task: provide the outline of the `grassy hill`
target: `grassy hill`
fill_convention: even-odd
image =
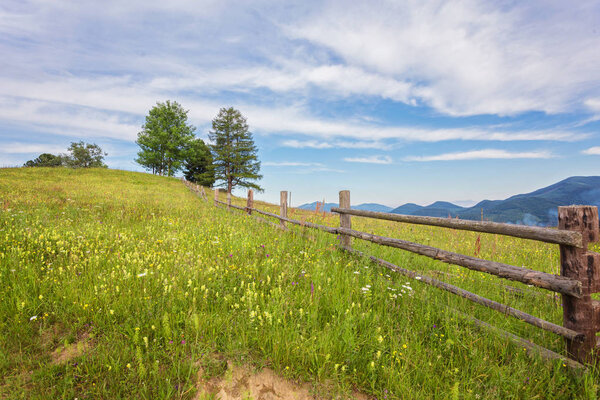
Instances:
[[[0,398],[17,399],[79,398],[88,399],[140,398],[205,399],[216,398],[208,382],[217,375],[229,380],[226,360],[260,369],[267,366],[287,380],[308,382],[313,394],[322,398],[347,398],[362,393],[378,399],[487,398],[596,398],[598,372],[574,373],[560,362],[548,363],[528,354],[502,338],[475,329],[450,311],[461,310],[562,353],[565,346],[560,338],[374,266],[365,259],[354,258],[336,250],[336,237],[299,228],[286,233],[241,214],[218,208],[196,196],[176,179],[112,170],[30,169],[0,169]],[[356,248],[403,266],[437,276],[466,289],[561,324],[561,301],[542,291],[512,282],[522,295],[503,290],[499,279],[386,248],[354,242]],[[558,246],[481,234],[481,257],[557,273]],[[398,237],[473,255],[477,234],[352,218],[356,229]],[[291,209],[293,217],[336,226],[338,217]],[[257,207],[274,210],[279,207],[257,202]]]

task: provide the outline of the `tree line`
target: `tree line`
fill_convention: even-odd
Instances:
[[[225,186],[229,194],[234,187],[248,187],[262,192],[262,188],[255,181],[261,179],[260,170],[260,162],[257,157],[257,149],[255,145],[245,117],[233,107],[222,108],[212,122],[212,130],[207,134],[211,143],[207,145],[202,139],[195,136],[195,127],[188,123],[188,112],[177,102],[168,100],[163,103],[159,102],[149,111],[136,142],[141,148],[135,161],[153,174],[172,176],[180,170],[187,180],[204,186],[212,186],[219,180],[219,186]]]
[[[58,167],[62,166],[76,168],[90,168],[95,167],[106,168],[107,166],[103,161],[106,155],[97,144],[84,143],[82,140],[78,142],[72,142],[68,150],[68,154],[62,154],[56,155],[48,153],[42,153],[36,158],[25,163],[23,167]]]

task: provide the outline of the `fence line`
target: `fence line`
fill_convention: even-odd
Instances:
[[[455,219],[385,213],[354,209],[333,207],[330,211],[341,214],[360,216],[370,218],[415,224],[434,226],[487,233],[498,234],[540,241],[555,244],[559,244],[578,247],[582,248],[582,236],[580,232],[572,231],[564,231],[548,228],[509,224],[484,221],[475,221]]]
[[[341,249],[356,255],[365,256],[375,263],[406,276],[447,291],[484,306],[498,311],[565,338],[569,357],[580,362],[598,361],[596,333],[600,331],[600,302],[591,299],[591,294],[600,291],[600,254],[587,251],[588,243],[600,241],[600,230],[597,207],[588,206],[558,207],[559,230],[497,223],[465,221],[437,218],[407,216],[350,209],[350,191],[340,191],[340,207],[331,210],[340,214],[340,227],[333,227],[287,218],[287,192],[282,191],[280,198],[280,215],[253,208],[253,194],[249,193],[246,207],[234,206],[229,195],[226,203],[218,200],[218,188],[215,192],[215,205],[224,205],[250,214],[254,212],[278,219],[280,224],[276,226],[286,229],[286,223],[316,229],[339,236]],[[472,257],[402,240],[375,235],[351,229],[351,215],[380,219],[444,227],[513,236],[556,244],[560,245],[561,265],[561,276]],[[398,266],[376,257],[363,254],[351,248],[352,237],[378,244],[402,249],[448,263],[491,274],[507,279],[518,281],[562,294],[563,312],[563,327],[441,281]],[[505,331],[504,336],[513,339],[525,340]],[[543,349],[559,357],[548,349]]]

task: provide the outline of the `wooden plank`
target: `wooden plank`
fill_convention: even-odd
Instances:
[[[597,207],[585,206],[558,207],[559,230],[579,232],[583,238],[583,248],[564,245],[560,245],[561,275],[568,278],[581,280],[582,286],[582,296],[575,298],[563,295],[563,314],[564,326],[585,333],[586,337],[585,342],[578,342],[567,339],[567,351],[571,357],[581,362],[590,362],[599,360],[598,354],[594,354],[596,347],[596,334],[600,329],[600,318],[595,309],[591,294],[598,290],[600,283],[600,259],[598,254],[587,251],[588,243],[599,241],[599,224]]]
[[[574,341],[583,341],[584,335],[574,330],[549,322],[508,306],[475,294],[455,286],[401,267],[379,258],[372,256],[365,257],[380,265],[408,277],[449,292],[464,298],[470,301],[511,316],[537,327],[564,337]],[[366,256],[361,251],[344,248],[344,250],[356,255]]]
[[[247,195],[247,203],[246,210],[249,216],[250,215],[252,214],[252,208],[254,207],[253,194],[253,190],[251,189],[249,189]]]
[[[282,227],[286,227],[287,211],[287,198],[288,192],[286,191],[281,191],[280,194],[280,215],[282,218],[280,219],[280,223]]]
[[[498,335],[506,338],[521,347],[525,348],[528,354],[534,356],[539,356],[543,359],[551,361],[559,360],[572,369],[581,370],[586,369],[586,367],[580,363],[536,344],[528,340],[522,338],[516,335],[489,324],[474,317],[456,310],[449,308],[452,312],[462,318],[466,321],[476,326],[493,332]]]
[[[524,268],[455,253],[424,245],[393,238],[384,237],[344,228],[334,228],[316,224],[292,220],[285,218],[284,220],[291,223],[325,231],[334,234],[344,234],[382,245],[398,248],[451,264],[462,266],[470,269],[495,275],[507,279],[517,281],[574,297],[582,297],[581,284],[578,280]],[[262,214],[282,219],[280,216],[254,209]]]
[[[350,209],[350,191],[344,190],[339,192],[339,204],[341,208]],[[351,229],[351,216],[348,214],[340,214],[340,227],[344,228]],[[351,236],[341,234],[340,237],[340,246],[343,248],[351,248]]]
[[[462,266],[469,269],[487,273],[511,280],[517,281],[560,293],[575,297],[582,297],[581,284],[578,280],[524,268],[455,253],[424,245],[393,238],[384,237],[348,229],[338,228],[338,233],[343,233],[361,239],[382,245],[401,249],[425,256],[447,263]]]
[[[500,223],[485,221],[475,221],[455,219],[405,215],[389,213],[383,213],[370,211],[349,209],[349,207],[333,207],[332,211],[338,213],[392,221],[424,225],[444,227],[448,228],[488,233],[498,234],[564,245],[579,247],[583,247],[583,242],[581,233],[572,231],[561,231],[557,229]]]

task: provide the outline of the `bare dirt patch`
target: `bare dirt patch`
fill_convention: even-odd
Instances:
[[[322,398],[313,393],[312,386],[307,383],[297,383],[284,378],[278,375],[268,367],[258,371],[247,365],[239,366],[228,360],[226,372],[221,376],[208,379],[204,378],[205,373],[202,367],[199,372],[197,385],[198,391],[194,400],[216,399],[225,400],[310,400]],[[347,398],[367,400],[368,396],[358,393],[354,393]]]
[[[88,351],[93,347],[93,340],[89,337],[89,333],[85,332],[78,336],[77,340],[73,343],[65,345],[60,346],[54,350],[51,354],[52,363],[56,364],[60,364],[65,363],[73,359],[82,355]]]

